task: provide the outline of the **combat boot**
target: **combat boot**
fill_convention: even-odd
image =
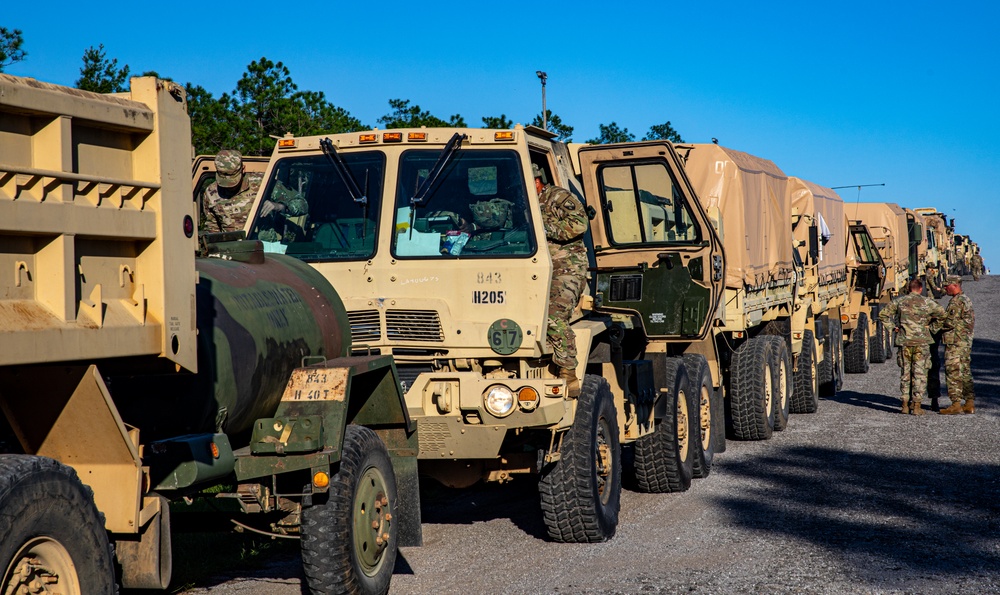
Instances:
[[[975,414],[974,398],[969,398],[965,400],[962,410],[965,414]]]
[[[922,408],[922,402],[918,400],[911,401],[911,406],[910,413],[913,415],[923,416],[925,413]]]
[[[963,412],[961,401],[953,401],[949,407],[940,411],[939,414],[944,415],[951,415],[964,413]]]
[[[574,369],[570,368],[564,368],[560,367],[558,377],[566,382],[566,396],[570,398],[577,398],[581,393],[581,386]]]
[[[909,406],[909,401],[905,398],[902,402],[901,414],[909,414],[910,411]]]

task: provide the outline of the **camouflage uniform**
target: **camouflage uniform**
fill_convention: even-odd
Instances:
[[[953,405],[959,404],[964,397],[970,407],[975,398],[973,381],[971,371],[971,351],[975,318],[971,300],[962,292],[952,297],[946,309],[947,317],[944,322],[945,366],[948,395]],[[951,275],[948,279],[948,284],[956,284],[960,287],[961,277]]]
[[[903,413],[909,413],[909,404],[912,397],[914,414],[922,414],[921,405],[927,387],[927,372],[931,365],[929,346],[934,342],[929,329],[932,319],[945,319],[945,310],[936,302],[917,293],[910,293],[894,300],[879,312],[879,317],[886,326],[896,329],[897,362],[901,369],[900,386]]]
[[[470,204],[474,225],[474,230],[508,230],[512,228],[513,220],[512,216],[514,204],[510,201],[497,198]],[[484,239],[491,239],[492,233],[488,232],[478,234]]]
[[[308,214],[308,203],[301,193],[288,187],[278,179],[272,188],[267,201],[283,205],[284,209],[280,211],[274,210],[266,217],[259,221],[258,239],[271,242],[281,241],[285,244],[305,239],[305,230],[297,223],[287,219],[293,217],[298,217]]]
[[[582,236],[588,226],[588,219],[584,207],[577,197],[565,189],[551,185],[543,191],[539,199],[544,226],[553,267],[553,277],[550,291],[547,327],[547,341],[553,350],[553,362],[562,368],[575,369],[578,364],[575,335],[569,324],[570,317],[578,304],[586,283],[586,271],[588,262],[586,248]]]
[[[944,292],[937,280],[938,271],[936,266],[932,265],[928,265],[926,268],[925,277],[925,284],[931,297],[936,299],[943,296]]]
[[[974,281],[978,281],[979,277],[983,274],[984,270],[983,260],[981,256],[977,253],[972,255],[971,260],[971,272]]]
[[[215,157],[216,173],[216,181],[206,188],[203,199],[202,230],[206,232],[216,232],[235,231],[243,229],[262,181],[262,173],[244,173],[241,154],[234,150],[223,150]]]

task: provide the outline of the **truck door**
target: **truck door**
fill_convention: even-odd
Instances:
[[[672,146],[666,141],[578,147],[582,180],[587,202],[597,210],[591,225],[596,257],[597,294],[594,305],[602,310],[631,313],[641,320],[647,336],[663,338],[705,338],[724,290],[724,257],[721,242],[695,195]]]

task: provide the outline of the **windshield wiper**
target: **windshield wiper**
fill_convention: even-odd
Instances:
[[[461,142],[467,138],[466,134],[459,133],[455,133],[450,139],[442,151],[438,159],[426,177],[418,188],[414,196],[410,200],[411,205],[417,207],[423,207],[427,201],[429,192],[446,166],[450,161],[453,155],[461,145]]]
[[[362,205],[367,205],[368,199],[365,192],[362,192],[354,178],[329,138],[324,138],[319,141],[320,146],[324,154],[329,160],[355,202]]]

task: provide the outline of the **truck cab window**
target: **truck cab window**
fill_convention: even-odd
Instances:
[[[661,163],[635,163],[629,164],[604,166],[599,171],[603,205],[607,214],[610,234],[614,244],[663,243],[683,242],[688,243],[700,241],[699,232],[689,205],[684,200],[666,166]]]
[[[378,218],[384,181],[385,159],[382,152],[343,153],[343,160],[365,195],[366,201],[355,200],[328,159],[323,155],[283,158],[273,167],[249,235],[249,239],[259,239],[265,243],[265,250],[287,253],[308,262],[369,259],[375,253]]]
[[[395,225],[392,249],[394,256],[432,258],[467,257],[527,257],[535,252],[535,241],[527,204],[525,180],[518,153],[508,150],[477,150],[461,149],[454,154],[421,201],[412,201],[417,190],[429,175],[440,153],[435,150],[407,150],[400,158],[395,207]]]

